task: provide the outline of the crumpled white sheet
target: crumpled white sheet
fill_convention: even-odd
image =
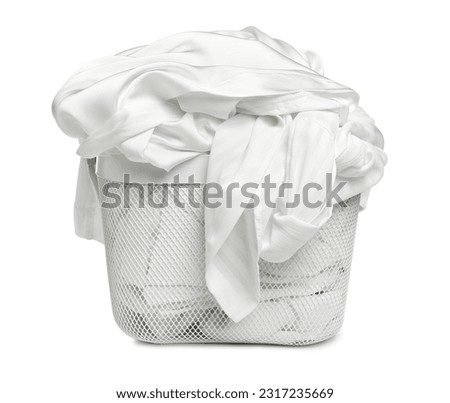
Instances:
[[[383,139],[374,122],[359,106],[356,92],[323,76],[320,60],[311,52],[296,50],[284,42],[273,39],[255,28],[248,28],[241,31],[193,32],[173,35],[147,46],[138,47],[113,56],[101,58],[85,66],[73,75],[56,96],[53,105],[54,118],[64,132],[80,141],[78,154],[85,159],[108,153],[121,153],[132,161],[149,163],[166,171],[199,155],[210,153],[207,181],[220,183],[225,188],[231,183],[261,182],[268,173],[275,184],[291,183],[295,186],[283,197],[278,197],[276,209],[261,204],[255,210],[238,207],[241,202],[249,202],[238,192],[233,192],[233,208],[205,209],[206,231],[206,280],[209,289],[225,312],[236,322],[248,315],[260,301],[259,257],[271,262],[284,262],[313,237],[331,215],[332,207],[308,208],[302,204],[295,208],[287,208],[286,203],[308,183],[315,182],[325,187],[325,173],[332,173],[334,185],[347,181],[339,196],[343,199],[362,193],[365,201],[369,189],[381,179],[387,159],[383,149]],[[82,214],[75,218],[79,221],[78,233],[97,239],[98,230],[92,230]],[[78,188],[91,193],[86,175],[82,175]],[[325,191],[316,191],[316,200],[325,201]]]

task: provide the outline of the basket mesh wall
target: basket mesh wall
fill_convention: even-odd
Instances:
[[[102,208],[108,272],[114,316],[121,330],[138,340],[155,343],[253,343],[299,345],[315,343],[333,336],[342,325],[359,207],[359,195],[333,208],[333,216],[314,238],[287,262],[275,264],[260,260],[261,290],[261,303],[251,314],[238,323],[233,323],[221,309],[207,289],[205,281],[205,242],[202,197],[202,187],[189,190],[186,186],[155,185],[145,188],[145,196],[159,204],[167,197],[169,205],[163,208],[151,207],[146,198],[144,207],[139,207],[139,191],[130,188],[130,207]],[[100,179],[100,187],[113,184],[114,193],[123,194],[124,184]],[[179,191],[179,199],[186,205],[182,209],[173,203],[174,191]],[[194,207],[187,201],[190,196],[201,207]],[[103,201],[112,201],[101,192]]]

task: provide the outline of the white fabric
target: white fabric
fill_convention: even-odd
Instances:
[[[95,176],[95,159],[81,159],[79,167],[75,202],[74,209],[74,215],[75,231],[77,235],[86,239],[93,239],[100,242],[104,241],[100,202],[98,193],[97,180]]]
[[[137,163],[129,160],[121,154],[119,155],[113,155],[101,156],[97,159],[96,170],[96,175],[101,178],[117,182],[123,182],[125,173],[130,174],[130,182],[143,184],[154,183],[164,184],[177,182],[183,184],[187,184],[191,181],[193,176],[198,183],[205,183],[209,157],[208,155],[200,155],[192,159],[180,164],[169,171],[164,170],[145,163]]]
[[[325,173],[332,173],[334,185],[348,181],[340,193],[342,199],[367,191],[381,179],[386,161],[381,134],[367,115],[358,105],[358,96],[353,90],[324,77],[320,60],[310,52],[298,51],[282,41],[274,40],[253,27],[241,31],[193,32],[174,35],[147,46],[137,48],[92,62],[73,75],[56,96],[53,105],[55,119],[64,132],[80,140],[79,155],[83,158],[91,158],[106,153],[121,153],[131,161],[148,163],[167,171],[186,161],[210,152],[207,181],[220,183],[225,188],[231,183],[261,182],[268,173],[275,184],[292,183],[295,187],[278,199],[276,208],[267,207],[262,203],[255,209],[240,208],[239,203],[248,201],[238,192],[233,192],[233,208],[206,209],[206,278],[209,289],[226,313],[235,321],[241,320],[255,308],[260,299],[258,258],[274,262],[285,261],[310,240],[331,215],[331,207],[307,208],[301,203],[297,208],[287,208],[286,203],[308,183],[315,182],[325,187]],[[325,190],[313,194],[321,201],[325,200]]]

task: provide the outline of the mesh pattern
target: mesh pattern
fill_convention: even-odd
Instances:
[[[130,189],[130,207],[102,208],[108,273],[114,317],[120,328],[133,338],[150,343],[253,343],[295,345],[312,344],[334,336],[342,325],[359,207],[359,195],[334,207],[332,217],[316,236],[288,261],[275,264],[260,260],[261,302],[251,314],[238,323],[233,323],[218,305],[205,285],[205,245],[202,188],[188,190],[186,186],[154,185],[146,190],[146,195],[158,204],[168,195],[169,205],[164,208],[151,207],[147,201],[140,209],[138,190]],[[179,199],[186,205],[182,209],[173,203],[173,191],[179,191]],[[114,183],[116,193],[123,194],[124,183]],[[201,206],[193,207],[187,202],[189,197]],[[100,179],[100,187],[111,182]],[[105,203],[112,200],[104,198]]]

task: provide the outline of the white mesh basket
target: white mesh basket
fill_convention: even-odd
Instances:
[[[151,207],[149,203],[139,206],[139,195],[135,189],[130,189],[130,207],[103,208],[102,212],[108,272],[114,316],[119,327],[133,338],[150,343],[251,343],[301,345],[319,342],[335,335],[342,325],[359,207],[359,195],[334,207],[332,217],[316,236],[287,262],[275,264],[260,260],[261,301],[256,309],[239,323],[233,323],[221,309],[207,289],[205,281],[205,244],[202,188],[187,189],[186,185],[178,186],[179,198],[185,205],[183,209],[173,204],[174,185],[156,184],[148,188],[154,201],[161,202],[165,190],[170,205],[164,208]],[[99,179],[99,186],[114,183],[116,193],[122,193],[125,184]],[[190,193],[200,207],[193,207],[188,201]],[[102,200],[107,201],[100,191]]]

